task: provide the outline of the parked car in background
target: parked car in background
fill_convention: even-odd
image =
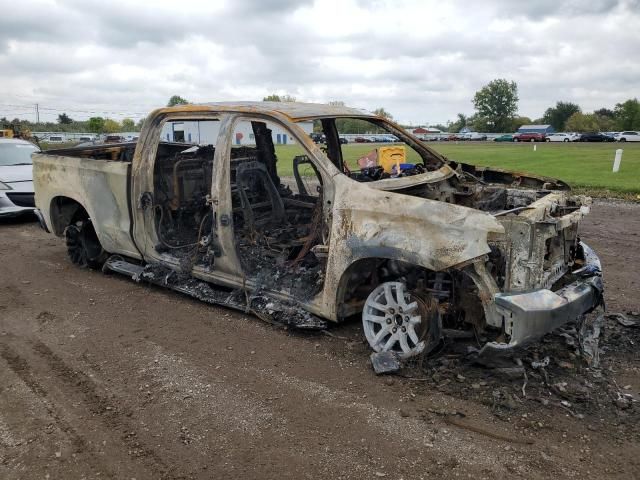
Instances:
[[[588,133],[584,133],[580,135],[577,141],[584,142],[612,142],[614,141],[613,137],[608,136],[601,133],[595,132],[590,132]]]
[[[369,138],[360,136],[361,137],[356,137],[354,140],[355,143],[370,143],[373,141]]]
[[[640,142],[640,132],[636,131],[626,131],[618,133],[613,138],[617,141],[624,142],[628,141],[633,142]]]
[[[574,141],[577,137],[577,135],[570,133],[553,133],[555,134],[547,135],[546,137],[546,141],[549,142],[569,142]]]
[[[104,140],[104,143],[124,143],[125,141],[124,137],[123,137],[119,135],[107,135]]]
[[[487,135],[482,133],[476,132],[472,132],[465,134],[465,140],[476,141],[486,141],[487,139]]]
[[[326,143],[326,140],[324,134],[320,133],[313,132],[309,134],[309,135],[313,142],[317,144],[319,143],[322,144]]]
[[[517,133],[513,135],[513,142],[544,142],[546,139],[546,135],[542,133]]]
[[[379,143],[392,143],[396,141],[397,141],[397,137],[396,137],[389,135],[377,135],[373,136],[373,141]]]
[[[340,136],[339,139],[340,144],[348,144],[349,142],[349,141],[346,137]]]
[[[13,217],[32,212],[35,208],[32,178],[32,165],[31,154],[40,150],[32,143],[18,139],[0,138],[0,217]]]
[[[504,134],[493,139],[493,141],[498,142],[513,142],[513,135],[511,134]]]

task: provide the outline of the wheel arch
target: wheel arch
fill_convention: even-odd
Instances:
[[[362,310],[361,306],[368,295],[386,276],[399,277],[408,270],[421,271],[427,273],[436,271],[408,260],[391,255],[386,256],[372,255],[355,258],[343,271],[337,284],[335,299],[335,310],[339,321]]]
[[[56,196],[51,199],[49,212],[50,216],[52,231],[56,236],[62,236],[66,227],[72,223],[79,220],[83,220],[91,217],[89,212],[79,200],[68,196]]]

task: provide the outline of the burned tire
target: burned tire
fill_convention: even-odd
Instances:
[[[67,248],[67,252],[71,262],[81,267],[88,267],[94,269],[100,269],[108,257],[108,253],[103,249],[98,239],[94,228],[90,219],[85,219],[77,221],[66,228],[64,232]]]

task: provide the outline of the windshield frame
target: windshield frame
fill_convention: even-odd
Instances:
[[[379,135],[393,135],[398,138],[398,143],[411,147],[419,156],[422,160],[422,163],[428,168],[429,172],[435,172],[450,164],[449,160],[444,156],[430,147],[413,135],[395,123],[381,117],[371,116],[347,116],[341,115],[337,116],[318,117],[313,119],[321,122],[326,141],[327,149],[326,153],[330,160],[339,171],[347,176],[341,143],[336,121],[343,119],[347,119],[362,120],[369,123],[373,126],[380,128],[386,132]],[[370,183],[376,183],[381,181],[379,179]],[[303,118],[300,122],[309,120]],[[422,177],[423,174],[412,177]]]

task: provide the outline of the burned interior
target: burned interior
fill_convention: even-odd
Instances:
[[[312,296],[322,288],[322,261],[311,250],[321,242],[323,225],[321,210],[322,187],[318,175],[312,180],[308,177],[309,171],[317,173],[307,155],[299,155],[287,160],[293,163],[296,181],[284,182],[278,174],[278,162],[271,131],[265,122],[250,122],[256,145],[232,145],[229,154],[232,215],[220,215],[218,219],[222,226],[233,225],[236,250],[245,274],[259,280],[261,284],[287,288],[299,295]],[[157,250],[177,256],[190,262],[190,267],[197,263],[212,265],[216,254],[216,243],[212,235],[212,221],[211,194],[215,145],[189,145],[162,142],[159,146],[154,169],[154,214],[159,243]]]

